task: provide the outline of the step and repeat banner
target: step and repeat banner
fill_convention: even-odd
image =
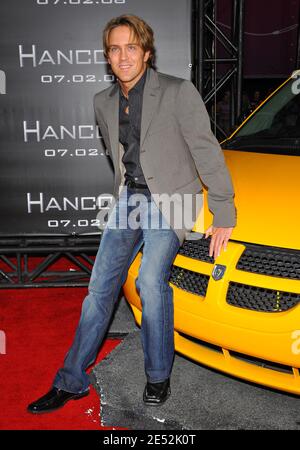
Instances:
[[[138,15],[151,25],[155,33],[156,55],[156,67],[160,71],[187,79],[191,78],[191,0],[1,0],[0,5],[0,230],[0,236],[100,233],[96,218],[99,208],[106,206],[104,193],[109,201],[113,190],[113,170],[102,143],[100,133],[94,118],[93,99],[95,93],[109,87],[114,80],[108,69],[102,50],[102,31],[106,23],[113,17],[127,13]],[[97,200],[101,194],[101,203]]]

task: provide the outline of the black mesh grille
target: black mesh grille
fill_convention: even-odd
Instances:
[[[252,310],[264,312],[279,312],[286,311],[297,305],[300,301],[300,294],[279,291],[253,286],[238,283],[230,281],[226,299],[228,304],[239,307]]]
[[[250,244],[249,243],[236,241],[242,244],[246,247],[237,264],[237,269],[249,272],[284,278],[295,279],[300,279],[300,251],[275,247]],[[202,238],[194,240],[185,240],[183,244],[179,249],[178,254],[191,258],[214,264],[214,258],[209,256],[209,247],[212,237]],[[193,231],[190,235],[193,236]]]
[[[288,250],[277,248],[245,244],[246,248],[239,260],[237,265],[237,269],[249,272],[293,279],[300,279],[300,251],[292,250]]]
[[[178,254],[191,258],[214,264],[214,258],[209,256],[209,247],[211,239],[210,237],[206,238],[208,239],[202,238],[195,240],[185,240],[183,244],[179,249]]]
[[[169,281],[175,285],[179,288],[194,294],[202,296],[206,296],[207,285],[208,287],[209,276],[197,273],[174,265],[171,270],[171,273]]]

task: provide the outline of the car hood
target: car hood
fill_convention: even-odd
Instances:
[[[224,150],[225,159],[232,178],[235,192],[235,203],[237,210],[237,225],[232,232],[231,239],[241,241],[271,246],[296,249],[300,250],[300,156],[292,156],[239,151],[235,150]],[[207,207],[207,193],[205,190],[204,225],[205,230],[212,222],[212,216]],[[197,221],[193,231],[204,232],[200,225],[201,221]]]

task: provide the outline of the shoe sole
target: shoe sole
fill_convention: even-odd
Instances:
[[[160,406],[164,403],[165,403],[168,398],[169,398],[171,394],[171,390],[169,388],[167,395],[163,401],[157,402],[151,402],[151,400],[149,401],[150,400],[145,400],[145,398],[143,398],[143,401],[146,406]]]
[[[68,401],[73,400],[78,400],[89,395],[90,391],[78,395],[77,393],[76,396],[77,397],[71,397],[59,406],[55,408],[45,410],[37,411],[31,410],[27,408],[27,412],[31,413],[32,414],[44,414],[52,412],[57,410],[63,407]]]

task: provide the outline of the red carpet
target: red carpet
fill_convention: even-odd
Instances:
[[[6,354],[0,354],[0,369],[1,373],[0,384],[1,397],[0,402],[0,430],[34,430],[38,429],[49,430],[83,430],[110,429],[100,426],[99,407],[99,397],[92,386],[90,395],[78,401],[69,401],[63,408],[49,414],[35,415],[27,413],[26,408],[27,404],[38,398],[50,389],[56,370],[62,365],[64,357],[72,341],[80,315],[82,302],[87,292],[87,288],[35,288],[37,289],[5,290],[0,290],[0,329],[5,333],[6,341]],[[116,340],[107,340],[103,345],[96,363],[106,356],[120,341]]]

